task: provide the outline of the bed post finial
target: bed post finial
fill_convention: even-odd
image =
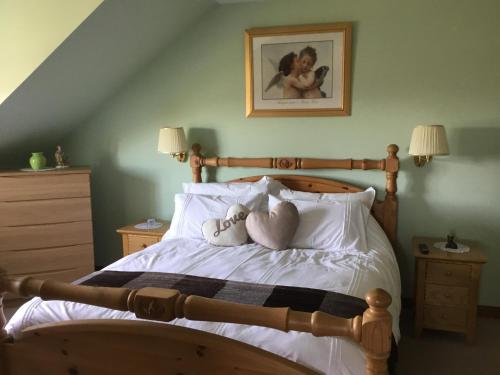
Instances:
[[[192,146],[192,150],[190,156],[190,164],[192,171],[192,180],[193,182],[198,183],[202,182],[201,172],[202,168],[203,158],[201,154],[201,145],[195,142]]]
[[[365,375],[388,375],[388,370],[387,361],[390,355],[391,350],[392,324],[392,317],[386,308],[392,303],[392,298],[385,290],[377,288],[369,291],[366,295],[365,299],[369,307],[363,314],[362,325],[361,344],[365,351],[366,358]]]

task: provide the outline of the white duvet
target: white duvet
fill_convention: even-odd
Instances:
[[[393,331],[395,338],[399,340],[400,280],[398,267],[390,243],[375,219],[370,217],[367,230],[369,251],[331,251],[300,249],[273,251],[256,244],[224,248],[212,246],[201,240],[175,239],[166,239],[142,251],[126,257],[108,266],[105,270],[168,272],[266,284],[276,284],[323,289],[351,295],[362,298],[368,290],[378,287],[383,288],[393,296],[393,302],[389,309],[393,317]],[[326,337],[316,337],[307,333],[291,332],[287,333],[271,329],[234,324],[190,321],[176,318],[171,324],[199,329],[239,340],[293,360],[325,374],[364,374],[364,355],[361,348],[347,339]],[[22,306],[11,319],[5,329],[15,336],[25,328],[33,325],[64,320],[89,319],[136,319],[132,313],[111,310],[77,303],[58,301],[43,301],[39,298],[34,298]]]

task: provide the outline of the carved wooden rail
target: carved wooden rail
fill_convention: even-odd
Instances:
[[[392,193],[396,193],[397,189],[396,181],[397,173],[399,169],[399,160],[397,156],[399,149],[398,145],[392,144],[387,147],[388,156],[384,159],[377,160],[363,159],[359,160],[353,159],[327,159],[305,158],[281,157],[245,158],[223,157],[206,157],[201,155],[201,145],[197,143],[192,145],[192,150],[190,158],[190,165],[192,169],[194,182],[202,182],[201,171],[202,167],[206,166],[219,167],[223,166],[228,167],[243,167],[266,168],[295,170],[298,169],[344,169],[379,170],[386,171],[386,190]]]
[[[392,318],[387,309],[391,302],[390,294],[381,289],[374,289],[367,294],[366,299],[369,307],[362,316],[357,316],[351,319],[341,318],[317,311],[313,313],[295,311],[288,308],[272,308],[235,303],[195,296],[188,296],[181,294],[176,290],[148,287],[137,290],[122,288],[97,287],[73,285],[51,280],[44,281],[28,277],[9,277],[0,275],[0,307],[3,294],[8,292],[27,297],[38,296],[45,300],[60,300],[78,302],[117,310],[133,312],[138,318],[161,321],[170,321],[176,318],[185,318],[193,320],[234,323],[261,326],[286,331],[292,330],[311,333],[316,336],[341,336],[348,337],[361,344],[366,354],[366,374],[373,375],[387,374],[387,362],[391,347]],[[2,329],[0,336],[0,343],[8,337],[4,329],[6,322],[2,311],[0,315],[0,322]]]

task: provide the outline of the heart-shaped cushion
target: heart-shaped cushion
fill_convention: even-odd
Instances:
[[[245,225],[245,221],[249,212],[249,209],[243,205],[239,204],[230,206],[224,219],[210,219],[204,222],[202,226],[202,233],[205,240],[211,244],[218,246],[235,246],[245,244],[248,240],[248,234]]]
[[[253,241],[271,249],[278,250],[286,249],[294,236],[299,223],[299,214],[295,204],[288,202],[281,202],[272,209],[269,213],[259,212],[251,212],[248,216],[246,222],[246,227],[249,235]]]

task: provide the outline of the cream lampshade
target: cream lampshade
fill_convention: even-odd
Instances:
[[[414,161],[417,166],[421,167],[431,161],[433,156],[438,155],[449,155],[449,150],[444,125],[418,125],[413,131],[410,143],[409,154],[414,156]]]
[[[174,157],[176,157],[178,161],[184,161],[186,158],[186,153],[188,149],[184,130],[181,126],[176,128],[164,128],[160,129],[159,135],[158,150],[161,153],[166,153],[170,154]]]

